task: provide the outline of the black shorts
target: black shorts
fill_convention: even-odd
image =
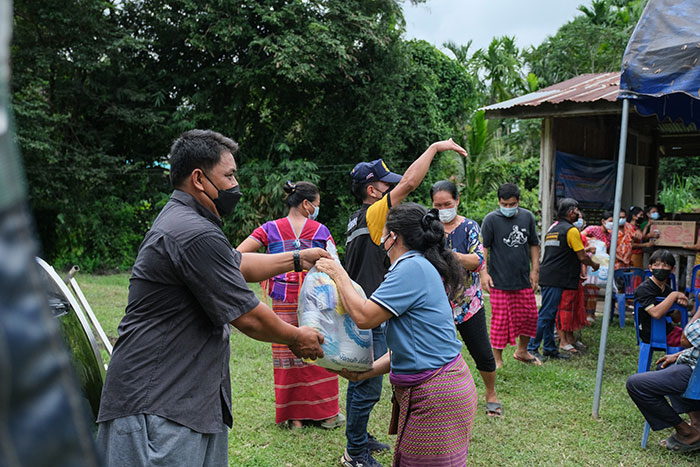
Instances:
[[[496,371],[496,365],[486,324],[485,308],[482,308],[466,321],[458,325],[457,328],[470,354],[475,361],[478,371],[491,372]]]

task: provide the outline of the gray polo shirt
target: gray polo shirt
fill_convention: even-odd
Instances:
[[[232,425],[229,362],[229,323],[257,306],[260,302],[247,285],[239,269],[241,254],[232,248],[221,228],[221,221],[189,194],[175,190],[140,246],[130,281],[128,303],[125,315],[118,328],[119,335],[107,373],[97,422],[135,414],[151,414],[163,417],[202,433],[217,433]]]

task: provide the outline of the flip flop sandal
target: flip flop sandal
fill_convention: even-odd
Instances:
[[[513,354],[513,358],[521,362],[529,364],[533,364],[539,367],[542,363],[538,358],[534,357],[533,357],[529,359],[519,357],[517,354]]]
[[[562,347],[561,346],[559,347],[560,351],[565,351],[573,355],[575,355],[579,353],[579,352],[572,344],[568,344]]]
[[[499,418],[503,416],[503,410],[501,402],[486,402],[486,414],[491,417]]]
[[[346,422],[346,418],[342,413],[338,413],[334,420],[330,422],[325,421],[321,423],[320,424],[321,428],[331,430],[329,429],[334,429],[343,426]]]
[[[690,452],[700,450],[700,440],[692,444],[688,444],[680,442],[673,433],[671,436],[659,443],[667,449],[674,452]]]

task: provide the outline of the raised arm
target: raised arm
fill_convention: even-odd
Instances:
[[[334,280],[344,309],[360,329],[372,329],[391,318],[391,313],[372,301],[364,298],[356,292],[347,273],[339,263],[333,260],[324,258],[317,261],[316,266],[319,271],[327,274]]]
[[[437,153],[450,150],[454,151],[465,157],[467,156],[466,150],[457,144],[450,138],[449,140],[437,142],[430,145],[428,149],[419,157],[414,161],[404,173],[401,180],[391,192],[391,200],[393,206],[400,204],[405,198],[409,194],[418,187],[426,175],[432,161]]]

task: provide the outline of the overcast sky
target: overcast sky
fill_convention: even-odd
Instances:
[[[581,13],[577,11],[577,6],[583,4],[590,7],[591,0],[429,0],[425,3],[414,6],[406,0],[403,4],[407,32],[404,36],[408,39],[416,38],[425,40],[441,48],[444,42],[451,40],[460,45],[466,44],[469,40],[473,40],[470,52],[487,47],[493,37],[507,35],[516,37],[516,45],[521,49],[531,45],[538,45],[549,35],[555,34],[558,28]]]

